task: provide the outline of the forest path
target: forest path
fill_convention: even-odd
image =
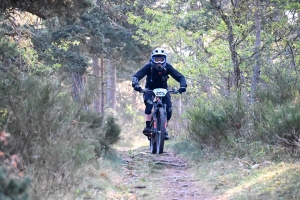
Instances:
[[[192,199],[207,200],[217,199],[211,186],[199,177],[198,178],[195,169],[190,163],[188,158],[180,157],[168,149],[166,149],[164,153],[159,155],[149,153],[149,149],[144,147],[138,149],[126,151],[119,151],[122,157],[122,174],[119,180],[117,180],[117,187],[122,191],[118,195],[111,198],[130,199],[172,200],[188,200]]]

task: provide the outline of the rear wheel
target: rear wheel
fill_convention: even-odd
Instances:
[[[165,109],[161,108],[158,110],[157,117],[157,133],[155,134],[156,144],[156,153],[159,154],[163,153],[164,145],[165,131],[166,133],[165,124],[165,119],[164,110]]]

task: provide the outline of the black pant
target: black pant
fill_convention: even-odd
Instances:
[[[145,93],[144,96],[144,102],[146,106],[145,110],[145,114],[151,114],[151,113],[153,106],[153,98],[154,98],[152,93]],[[166,104],[167,116],[167,120],[170,120],[172,115],[172,105],[171,98],[170,94],[167,94],[166,96],[161,99],[164,101],[162,102]]]

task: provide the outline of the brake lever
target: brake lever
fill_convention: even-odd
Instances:
[[[178,90],[177,90],[173,88],[173,89],[168,92],[175,94],[179,93]]]
[[[142,89],[141,93],[146,93],[150,90],[146,88],[144,89]]]

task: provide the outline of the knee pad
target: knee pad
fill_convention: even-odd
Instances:
[[[151,114],[152,109],[153,105],[148,103],[146,103],[145,114],[149,115],[150,114]]]
[[[172,113],[172,107],[170,107],[167,111],[167,120],[169,121],[171,119]]]

